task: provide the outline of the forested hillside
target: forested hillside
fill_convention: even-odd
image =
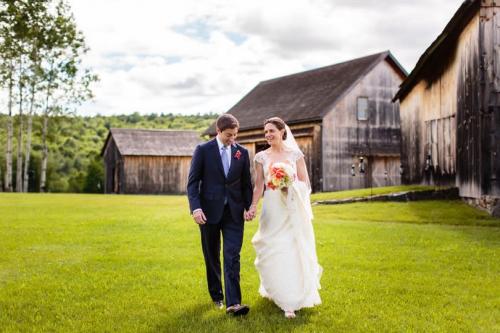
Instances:
[[[72,116],[50,117],[49,122],[48,140],[49,144],[49,154],[47,176],[48,192],[102,192],[103,170],[103,164],[100,153],[108,132],[109,128],[184,129],[193,129],[202,132],[217,118],[216,114],[184,116],[169,114],[159,114],[141,115],[137,112],[129,115],[83,117],[79,116]],[[29,192],[38,192],[42,152],[41,139],[41,118],[35,116],[33,120],[33,137],[32,150],[29,171]],[[0,168],[1,172],[0,183],[4,183],[7,115],[0,115]],[[17,136],[19,118],[14,116],[13,165],[16,166]],[[14,179],[16,171],[14,166]]]

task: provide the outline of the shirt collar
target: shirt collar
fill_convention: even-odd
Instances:
[[[218,137],[219,136],[216,136],[216,140],[219,148],[220,151],[224,145],[223,144]],[[228,150],[232,149],[231,148],[231,146],[227,146],[227,148],[229,148]]]

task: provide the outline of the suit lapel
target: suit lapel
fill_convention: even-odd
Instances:
[[[216,156],[214,157],[219,170],[220,170],[223,176],[225,177],[224,170],[218,144],[216,139],[214,139],[212,140],[213,144],[212,143],[214,154],[216,154]]]

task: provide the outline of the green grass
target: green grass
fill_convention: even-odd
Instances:
[[[255,256],[250,240],[257,227],[257,221],[247,223],[241,263],[241,278],[244,301],[252,307],[247,318],[232,318],[211,307],[206,287],[198,229],[190,219],[185,198],[178,196],[137,196],[0,194],[0,332],[282,332],[456,332],[461,331],[500,332],[500,221],[457,201],[435,201],[408,203],[364,203],[314,207],[318,257],[324,269],[321,294],[323,305],[300,311],[296,320],[286,320],[278,308],[258,295],[258,276],[253,265]]]
[[[416,185],[403,185],[399,186],[395,186],[379,187],[359,189],[343,191],[333,192],[328,192],[316,193],[311,196],[311,201],[337,200],[351,198],[367,197],[375,195],[380,195],[400,192],[411,191],[422,191],[436,189],[441,187],[432,186]]]

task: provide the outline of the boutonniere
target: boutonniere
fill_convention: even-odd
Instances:
[[[234,159],[235,157],[238,161],[240,159],[241,155],[241,151],[239,150],[237,150],[234,156]]]

